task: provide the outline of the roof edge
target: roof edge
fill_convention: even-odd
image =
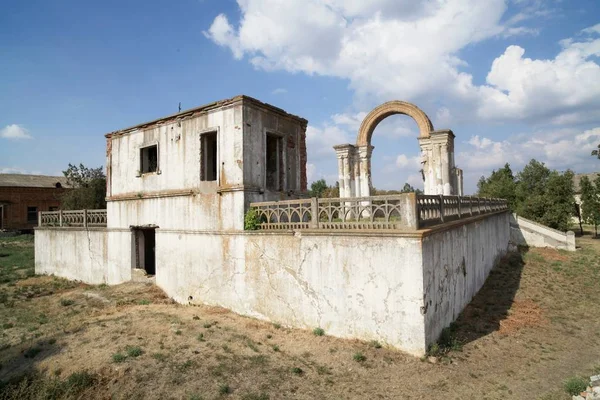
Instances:
[[[144,128],[172,120],[182,119],[191,116],[196,113],[200,112],[204,112],[229,106],[238,103],[247,103],[258,106],[277,113],[286,117],[296,120],[304,125],[307,125],[308,121],[305,119],[293,114],[291,114],[282,109],[246,95],[239,95],[231,98],[213,102],[186,110],[153,120],[135,125],[108,133],[104,135],[107,139],[115,135],[122,135],[141,128]]]

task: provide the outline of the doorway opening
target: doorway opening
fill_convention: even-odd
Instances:
[[[155,244],[155,232],[156,228],[152,227],[152,228],[134,228],[135,252],[135,268],[141,269],[145,270],[146,274],[150,276],[154,276],[156,271]]]

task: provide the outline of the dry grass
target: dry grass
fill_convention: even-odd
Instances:
[[[364,342],[315,335],[312,330],[289,329],[279,325],[239,316],[221,308],[182,306],[173,303],[156,287],[133,283],[112,287],[83,285],[49,277],[30,277],[32,265],[18,264],[32,259],[21,252],[18,259],[8,262],[9,257],[0,258],[0,271],[19,271],[19,277],[0,285],[0,380],[5,384],[0,389],[0,399],[11,394],[17,399],[52,394],[55,398],[116,399],[394,399],[405,398],[484,399],[527,398],[568,399],[562,383],[569,377],[589,374],[600,362],[600,241],[580,238],[581,250],[576,253],[537,249],[508,257],[494,270],[483,289],[460,317],[452,334],[463,351],[450,351],[434,364],[414,358],[396,350]],[[13,252],[11,245],[5,245],[0,252]],[[32,250],[31,245],[19,243],[19,248]],[[6,382],[20,382],[17,387]]]

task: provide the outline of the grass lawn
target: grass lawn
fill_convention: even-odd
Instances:
[[[544,249],[531,249],[508,255],[492,272],[484,287],[431,351],[432,357],[415,358],[376,342],[336,339],[317,327],[299,330],[240,316],[218,307],[174,305],[156,286],[134,283],[112,286],[94,286],[33,274],[33,241],[30,235],[0,240],[0,399],[76,398],[85,399],[365,399],[571,399],[566,389],[578,388],[578,378],[600,372],[600,241],[584,236],[577,239],[581,249],[574,253]]]

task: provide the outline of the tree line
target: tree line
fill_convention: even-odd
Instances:
[[[511,210],[521,216],[562,231],[568,230],[572,217],[578,214],[574,196],[573,172],[569,170],[562,172],[551,170],[543,163],[533,159],[519,172],[514,175],[508,163],[502,168],[493,171],[489,178],[481,177],[478,183],[478,196],[502,198],[506,199]]]
[[[339,198],[339,182],[336,181],[334,185],[329,186],[324,178],[312,183],[309,192],[310,197],[331,198]],[[373,188],[371,190],[371,196],[380,195],[387,195],[407,193],[413,193],[422,194],[421,190],[412,186],[406,182],[401,190],[384,190]]]

